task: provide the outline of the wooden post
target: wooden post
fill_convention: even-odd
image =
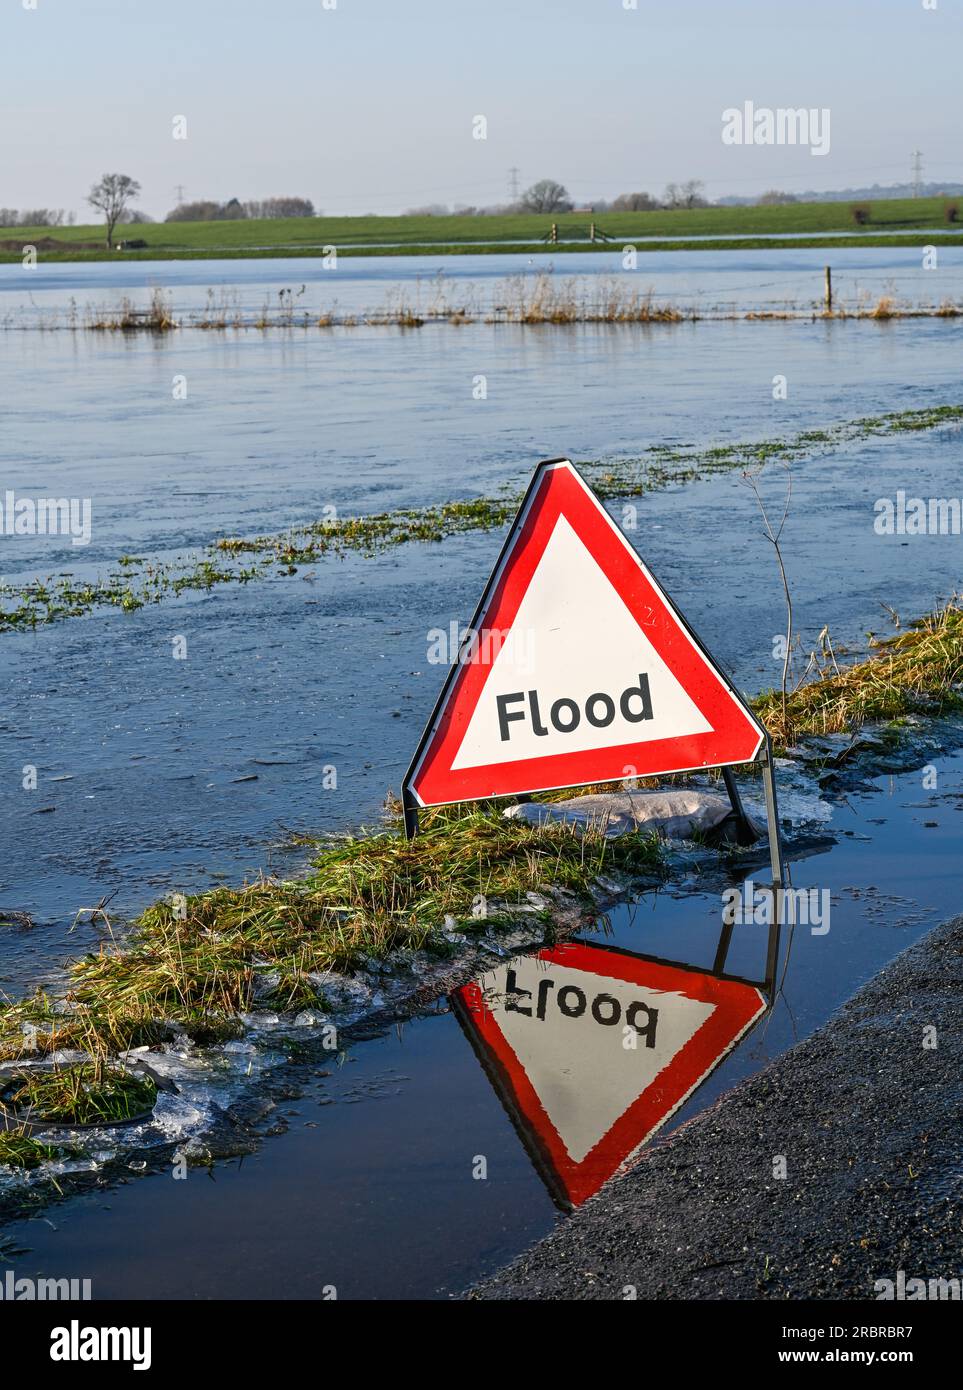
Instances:
[[[832,304],[833,300],[832,293],[832,272],[830,266],[825,266],[825,310],[827,314],[832,314]]]
[[[558,240],[558,232],[557,223],[553,222],[551,226],[551,243],[556,244]]]
[[[594,243],[596,239],[596,226],[594,220],[590,225],[590,241]]]

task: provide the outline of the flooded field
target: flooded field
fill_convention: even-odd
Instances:
[[[790,305],[821,310],[824,300],[824,267],[832,266],[835,297],[843,304],[873,303],[884,293],[911,303],[934,305],[963,293],[963,247],[939,246],[936,256],[924,256],[924,248],[848,248],[738,251],[645,251],[641,240],[634,269],[627,269],[623,245],[589,256],[557,250],[534,254],[385,257],[333,259],[329,265],[310,259],[170,261],[106,264],[44,263],[42,257],[36,266],[0,265],[0,325],[10,330],[67,322],[72,303],[109,305],[127,294],[136,305],[145,306],[156,288],[167,294],[176,317],[202,313],[212,304],[236,307],[247,316],[276,301],[281,290],[292,292],[297,313],[337,307],[343,313],[362,314],[400,294],[425,310],[440,292],[473,298],[482,312],[498,301],[499,288],[514,277],[549,273],[557,281],[572,278],[586,284],[613,276],[685,309],[700,312],[722,307],[741,311],[775,309]]]
[[[559,455],[594,464],[637,458],[653,445],[696,446],[768,440],[870,416],[959,402],[960,320],[614,325],[531,328],[489,324],[149,336],[34,331],[68,304],[167,287],[178,313],[203,308],[208,285],[231,287],[252,311],[284,285],[359,311],[402,285],[423,294],[436,265],[363,260],[326,274],[315,261],[40,267],[26,292],[20,267],[0,267],[0,351],[7,397],[0,477],[15,493],[91,499],[91,540],[3,535],[2,582],[19,585],[64,572],[89,579],[128,555],[159,564],[228,536],[276,533],[324,514],[351,516],[519,490],[538,459]],[[0,987],[12,997],[58,977],[64,959],[96,946],[105,928],[75,916],[106,898],[118,923],[160,898],[304,864],[291,835],[375,824],[387,789],[397,789],[445,672],[430,659],[430,632],[467,621],[501,544],[496,530],[340,557],[126,612],[99,610],[34,630],[3,632],[0,909],[29,915],[34,926],[1,925]],[[21,1271],[92,1277],[99,1297],[315,1297],[330,1283],[345,1297],[429,1297],[456,1293],[564,1219],[513,1113],[444,997],[396,1029],[382,1025],[324,1065],[292,1067],[287,1035],[169,1062],[183,1086],[118,1187],[113,1145],[89,1147],[80,1169],[110,1181],[2,1232]],[[830,892],[833,926],[824,936],[800,928],[783,944],[778,1001],[669,1120],[673,1127],[813,1029],[902,947],[958,908],[954,877],[963,777],[956,730],[947,722],[905,767],[856,787],[825,786],[793,765],[781,768],[794,884]],[[945,601],[958,589],[960,535],[877,535],[878,498],[960,496],[963,429],[947,426],[817,448],[793,469],[793,497],[782,544],[805,653],[827,626],[840,659]],[[752,492],[737,470],[646,492],[626,533],[721,662],[749,694],[778,683],[785,616],[779,577]],[[593,939],[634,955],[712,969],[725,874],[688,851],[664,889],[611,909]],[[667,299],[754,307],[820,299],[821,252],[649,254],[636,273]],[[274,1107],[253,1150],[177,1181],[149,1173],[151,1147],[187,1141],[213,1106],[250,1098],[262,1073]],[[923,272],[915,251],[832,251],[840,292],[938,301],[963,289],[963,253],[942,251],[940,272]],[[445,271],[489,292],[495,277],[528,270],[528,258],[476,257]],[[727,970],[757,980],[765,947],[757,927],[736,931]],[[786,480],[778,466],[762,476],[763,496],[780,507]],[[598,255],[578,274],[614,273],[618,258]],[[380,985],[366,981],[356,1015],[377,1007]],[[492,938],[491,970],[510,958]],[[23,790],[25,767],[37,768],[37,789]],[[774,377],[786,377],[786,399],[773,399]],[[747,860],[734,877],[768,871]]]

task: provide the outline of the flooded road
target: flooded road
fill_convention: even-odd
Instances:
[[[958,400],[959,321],[725,323],[527,330],[483,325],[172,337],[0,332],[7,401],[0,457],[3,485],[24,493],[90,497],[94,522],[89,548],[43,537],[1,538],[5,582],[61,571],[94,574],[127,553],[163,560],[224,535],[275,532],[336,506],[339,516],[471,497],[522,484],[540,457],[634,458],[651,445],[766,439],[847,419]],[[373,824],[387,788],[396,789],[445,672],[428,661],[429,631],[467,620],[501,543],[498,534],[470,534],[368,557],[331,558],[298,573],[171,599],[133,614],[99,612],[30,633],[5,633],[0,802],[4,831],[0,907],[31,914],[34,928],[1,927],[0,987],[12,996],[56,977],[62,962],[100,940],[75,914],[109,895],[121,919],[170,892],[192,893],[271,869],[293,873],[304,861],[288,835]],[[289,1128],[240,1162],[95,1192],[3,1233],[28,1248],[17,1268],[93,1278],[96,1297],[316,1297],[330,1283],[345,1297],[437,1296],[458,1291],[561,1220],[547,1184],[448,1004],[350,1049],[344,1062],[300,1078],[301,1098],[277,1105]],[[668,1121],[670,1129],[810,1031],[909,941],[955,910],[963,759],[939,757],[937,791],[909,771],[834,804],[822,850],[793,864],[794,884],[831,892],[833,926],[824,936],[797,929],[780,999]],[[869,637],[933,607],[959,587],[959,536],[877,536],[873,503],[904,488],[923,497],[960,495],[963,431],[948,428],[851,444],[798,464],[784,546],[805,652],[828,623],[837,653],[866,651]],[[736,472],[645,495],[630,538],[718,658],[749,693],[779,681],[774,642],[785,623],[779,580],[752,493]],[[0,316],[49,311],[69,298],[170,285],[178,306],[198,306],[218,276],[255,307],[266,289],[291,282],[283,262],[150,267],[44,267],[27,302],[13,267],[0,267]],[[717,946],[720,896],[692,871],[684,883],[609,914],[606,946],[708,970]],[[697,254],[649,256],[659,294],[791,298],[815,276],[821,252],[765,252],[719,260]],[[834,250],[833,262],[878,288],[887,276],[916,293],[914,252]],[[336,272],[345,305],[369,304],[419,268],[356,260]],[[737,929],[727,969],[760,979],[758,930]],[[508,274],[507,258],[474,258],[457,273],[481,278]],[[937,295],[958,292],[963,263],[942,252],[947,270]],[[776,468],[765,495],[778,503],[784,482]],[[774,375],[787,376],[788,399],[772,399]],[[324,274],[313,263],[296,262],[300,280]],[[36,791],[21,786],[26,766],[38,768]],[[601,255],[579,273],[612,273]],[[171,396],[176,375],[187,378],[187,399]],[[487,399],[472,397],[477,376],[486,377]]]

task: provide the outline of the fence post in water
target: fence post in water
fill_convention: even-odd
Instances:
[[[590,241],[594,243],[596,239],[596,226],[594,222],[591,222],[589,231],[590,237]]]
[[[825,266],[825,310],[827,314],[832,314],[832,272],[830,266]]]

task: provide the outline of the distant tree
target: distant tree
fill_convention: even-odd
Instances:
[[[20,214],[20,224],[26,226],[37,226],[52,227],[62,225],[64,217],[63,209],[55,209],[41,208],[23,210]]]
[[[439,204],[432,204],[423,206],[407,209],[403,215],[408,216],[428,217],[445,216],[450,215],[450,210],[447,205]]]
[[[17,210],[10,208],[0,208],[0,227],[11,227],[19,226],[30,227],[35,226],[52,227],[62,225],[64,220],[64,211],[60,209],[50,209],[46,208]]]
[[[314,204],[311,200],[299,197],[288,197],[269,200],[269,203],[278,209],[273,215],[283,217],[313,217],[317,215]]]
[[[571,210],[573,205],[566,188],[553,180],[543,179],[531,186],[522,196],[518,206],[521,211],[536,213],[565,212]]]
[[[852,205],[851,209],[851,213],[855,223],[859,226],[867,225],[871,219],[871,205],[868,203],[857,203]]]
[[[777,189],[770,189],[760,195],[757,201],[757,206],[772,206],[790,204],[798,201],[797,196]]]
[[[220,204],[210,200],[201,200],[180,204],[165,217],[166,222],[196,222],[217,220],[220,210]]]
[[[318,215],[311,200],[298,197],[280,197],[242,202],[235,197],[222,204],[207,199],[179,205],[167,215],[165,221],[210,221],[252,219],[271,219],[297,217],[313,217]]]
[[[127,224],[132,225],[153,223],[155,220],[152,216],[139,209],[128,209],[123,212],[118,219],[118,224]]]
[[[299,197],[286,196],[269,198],[261,201],[251,201],[244,205],[246,215],[253,218],[266,219],[313,217],[317,215],[313,204],[310,200]]]
[[[666,187],[663,200],[665,205],[670,208],[691,208],[708,206],[703,194],[704,184],[699,180],[692,179],[681,184],[669,183]]]
[[[658,209],[659,203],[646,192],[636,192],[618,195],[611,203],[611,210],[620,212],[625,211],[648,211]]]
[[[106,246],[110,249],[115,225],[132,200],[140,194],[141,188],[138,182],[125,174],[104,174],[100,181],[92,187],[86,201],[104,216],[106,232]]]

